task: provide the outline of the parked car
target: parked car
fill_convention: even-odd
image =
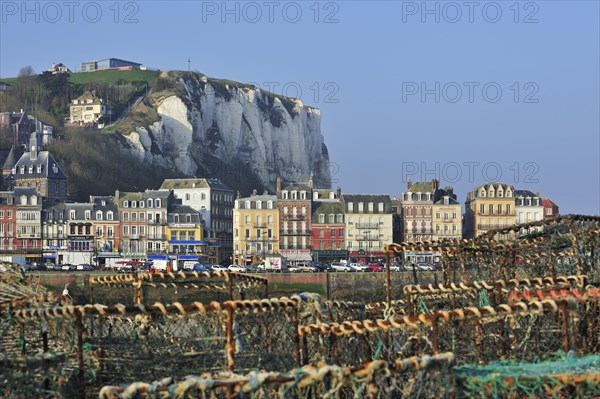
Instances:
[[[377,272],[383,272],[384,270],[385,269],[381,266],[377,264],[373,263],[369,264],[368,263],[367,267],[370,271]]]
[[[352,267],[352,266],[346,264],[338,263],[340,262],[335,262],[331,264],[332,270],[338,272],[354,272],[357,270]]]
[[[351,267],[355,269],[356,271],[363,272],[371,271],[367,266],[366,264],[360,263],[351,263],[350,266]]]
[[[390,265],[390,271],[397,272],[407,271],[407,268],[403,265],[401,265],[397,263],[394,263]]]
[[[199,263],[195,263],[192,270],[198,272],[209,272],[213,270],[210,267],[210,266]]]
[[[232,264],[227,269],[228,271],[233,272],[247,272],[247,270],[245,266],[236,265]]]
[[[64,271],[75,271],[76,269],[77,268],[73,265],[69,264],[64,264],[61,266],[61,270]]]
[[[212,265],[211,267],[212,271],[217,272],[217,271],[221,271],[225,272],[228,271],[228,268],[222,265]]]
[[[51,262],[49,262],[44,265],[45,270],[49,271],[53,271],[56,270],[56,264]]]
[[[318,272],[319,270],[318,268],[308,263],[300,263],[296,266],[300,269],[301,272]]]
[[[93,267],[89,264],[79,264],[81,265],[77,265],[76,270],[79,271],[89,271],[93,270]]]
[[[298,273],[302,271],[298,266],[289,266],[285,269],[284,270],[291,273]]]
[[[324,263],[314,263],[313,266],[319,270],[317,271],[323,272],[332,271],[332,269],[331,265]]]
[[[435,269],[433,265],[426,263],[418,263],[416,266],[418,270],[427,271],[434,271]]]

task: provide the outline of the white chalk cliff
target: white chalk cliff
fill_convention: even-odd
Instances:
[[[208,174],[221,179],[231,186],[236,186],[235,181],[248,184],[259,183],[272,190],[278,175],[285,181],[306,181],[312,174],[315,187],[329,188],[331,184],[328,152],[320,129],[321,115],[318,109],[304,105],[301,100],[275,96],[258,88],[240,85],[233,86],[221,81],[212,81],[201,75],[188,73],[177,77],[177,91],[155,99],[154,106],[161,120],[149,125],[136,127],[135,131],[125,135],[135,156],[148,163],[163,166],[189,176]],[[247,182],[254,178],[261,182]]]

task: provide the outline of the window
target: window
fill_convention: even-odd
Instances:
[[[324,238],[324,229],[319,229],[319,238]]]
[[[96,214],[96,220],[102,220],[103,218],[102,213],[101,211],[97,211]]]
[[[107,220],[113,220],[113,213],[114,212],[111,211],[107,212]]]
[[[245,239],[249,239],[250,237],[250,229],[245,229]]]
[[[498,204],[497,208],[498,210],[498,214],[501,215],[502,213],[502,204]]]
[[[142,221],[144,221],[145,217],[145,213],[144,212],[140,212],[139,216],[139,220]]]
[[[511,210],[511,206],[512,205],[508,204],[506,206],[506,214],[510,215]]]
[[[174,223],[179,223],[179,215],[174,215]]]
[[[331,224],[335,223],[335,215],[331,214],[329,215],[328,216],[328,222]]]
[[[187,240],[187,231],[180,231],[180,240]]]
[[[319,214],[319,223],[325,223],[325,215],[323,214]]]
[[[153,206],[153,201],[152,199],[148,199],[147,202],[147,208],[152,208]]]
[[[485,206],[484,204],[480,204],[480,214],[483,214],[481,215],[485,214]]]
[[[124,208],[128,208],[129,204],[129,202],[127,201],[123,201],[123,206]]]
[[[273,201],[268,201],[267,204],[267,209],[273,209]]]
[[[143,226],[139,226],[139,232],[140,236],[144,236],[145,234],[145,227]]]
[[[185,196],[185,200],[188,201],[192,198],[191,197],[190,193],[186,193]]]
[[[137,206],[137,201],[131,201],[131,206],[132,208],[136,208]]]
[[[85,214],[85,220],[90,220],[91,218],[91,212],[90,210],[86,210],[84,214]]]
[[[156,199],[155,202],[155,206],[156,208],[160,208],[161,206],[161,199]]]
[[[440,219],[440,212],[436,212],[436,219]]]
[[[353,212],[353,204],[354,203],[350,202],[348,204],[348,212]]]
[[[364,211],[364,207],[362,206],[365,205],[361,202],[359,202],[358,205],[358,212],[361,213]]]
[[[368,210],[369,212],[373,212],[374,208],[374,206],[372,202],[369,202],[368,205]]]
[[[251,217],[250,215],[246,215],[245,218],[245,224],[247,225],[251,223]]]
[[[342,214],[338,214],[337,217],[337,223],[343,223],[343,218]]]
[[[489,207],[489,214],[492,215],[494,214],[494,208],[493,204],[489,204],[488,209]]]
[[[272,215],[268,215],[267,218],[267,220],[268,224],[272,224],[273,222],[273,217]]]
[[[335,229],[331,229],[331,237],[335,237],[336,235],[336,231]]]
[[[76,218],[76,214],[75,210],[70,210],[69,216],[71,220],[74,220]]]
[[[129,233],[129,226],[123,226],[123,233],[124,235],[128,235]]]

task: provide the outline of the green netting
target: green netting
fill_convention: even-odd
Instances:
[[[560,398],[565,397],[594,398],[600,396],[600,355],[590,355],[583,357],[577,357],[572,353],[566,354],[558,353],[555,359],[531,363],[508,361],[492,362],[485,365],[465,365],[454,367],[453,373],[460,390],[467,398],[499,398],[512,397],[516,394],[529,398]]]

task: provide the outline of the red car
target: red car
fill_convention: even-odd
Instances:
[[[375,272],[381,272],[385,269],[383,267],[377,264],[371,263],[372,264],[368,264],[367,267],[370,271]]]

